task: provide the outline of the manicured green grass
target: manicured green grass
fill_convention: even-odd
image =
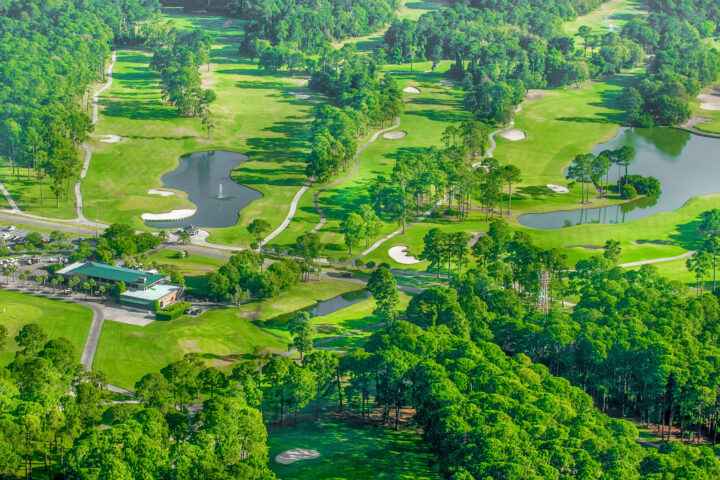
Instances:
[[[80,360],[92,319],[92,311],[88,308],[83,306],[5,290],[0,290],[0,323],[8,328],[9,332],[7,345],[4,350],[0,350],[0,366],[4,366],[11,362],[17,347],[14,338],[22,327],[27,324],[34,323],[38,324],[48,336],[49,339],[65,337],[74,345],[76,361]],[[2,278],[3,284],[7,278]]]
[[[239,309],[235,307],[211,310],[197,317],[184,317],[168,322],[154,322],[147,326],[140,327],[108,321],[104,324],[93,368],[106,372],[113,384],[130,389],[144,374],[158,370],[170,363],[181,359],[185,353],[196,352],[201,354],[208,362],[217,366],[226,366],[242,358],[258,345],[278,352],[287,350],[288,337],[278,336],[261,328],[263,320],[310,306],[319,300],[325,300],[340,294],[357,289],[356,284],[334,280],[301,284],[280,296],[270,300],[251,302]]]
[[[138,51],[119,51],[113,86],[102,95],[101,102],[104,106],[95,134],[121,134],[123,142],[110,144],[100,142],[97,138],[91,143],[95,152],[83,190],[87,212],[92,215],[96,210],[101,220],[107,223],[122,221],[139,228],[144,226],[140,217],[145,212],[157,213],[190,206],[183,191],[170,198],[146,194],[150,188],[162,188],[161,175],[177,167],[179,155],[195,151],[223,149],[247,154],[251,159],[235,170],[233,179],[261,192],[265,197],[254,202],[241,212],[237,226],[225,229],[213,229],[210,241],[242,245],[252,241],[244,227],[255,218],[264,218],[276,227],[287,213],[291,199],[304,182],[304,154],[307,150],[311,110],[318,100],[317,95],[309,100],[299,100],[289,92],[306,88],[298,86],[299,79],[280,75],[265,75],[253,64],[238,57],[237,50],[241,32],[233,22],[226,27],[223,17],[188,17],[174,14],[163,18],[177,26],[202,29],[214,35],[218,44],[213,50],[210,71],[201,67],[204,87],[216,90],[217,100],[210,106],[217,126],[209,140],[198,119],[180,118],[173,107],[162,103],[157,74],[149,69],[150,53]]]
[[[400,0],[400,7],[397,13],[400,19],[404,19],[417,20],[419,17],[428,12],[438,10],[452,6],[452,2],[445,0]]]
[[[179,272],[185,275],[202,275],[209,272],[217,270],[228,262],[224,259],[194,254],[188,256],[183,258],[180,257],[180,252],[168,249],[164,249],[149,255],[148,258],[152,263],[154,261],[160,264],[170,265],[178,268]]]
[[[406,431],[397,431],[365,424],[355,424],[339,421],[326,421],[311,423],[303,423],[295,427],[270,428],[268,441],[270,457],[270,467],[278,477],[287,480],[337,480],[406,479],[418,480],[440,478],[429,468],[432,458],[417,433]],[[287,465],[278,464],[274,459],[278,453],[295,448],[307,448],[317,450],[321,454],[317,459],[300,461]]]
[[[588,26],[592,28],[594,33],[599,33],[604,34],[609,32],[611,23],[614,27],[621,28],[635,16],[647,14],[647,6],[640,0],[608,0],[601,7],[564,24],[565,32],[572,35],[576,34],[580,26]],[[582,40],[579,40],[578,46],[582,46]]]
[[[351,257],[339,231],[339,224],[348,212],[356,212],[361,204],[370,203],[369,188],[379,175],[390,176],[396,159],[399,155],[413,153],[425,148],[441,145],[441,133],[450,124],[458,124],[470,117],[469,113],[463,110],[461,104],[463,94],[461,88],[441,86],[439,82],[444,78],[439,72],[420,74],[422,66],[413,73],[395,74],[401,87],[414,86],[420,89],[420,94],[403,94],[407,104],[398,129],[409,133],[401,140],[390,140],[380,137],[361,154],[359,171],[350,179],[321,194],[319,202],[327,217],[327,222],[320,232],[322,241],[329,245],[323,254],[328,257],[338,259]],[[319,219],[312,201],[313,191],[306,194],[299,204],[297,214],[287,230],[276,239],[276,244],[291,244],[299,234],[313,228]],[[394,222],[385,222],[376,239],[395,230],[399,226]],[[353,256],[364,249],[364,242],[353,249]],[[375,131],[371,131],[369,136],[360,140],[359,145],[364,144]],[[341,171],[338,178],[347,174]]]
[[[4,157],[0,157],[0,180],[5,186],[20,209],[27,213],[54,218],[71,219],[76,217],[74,188],[76,181],[75,177],[70,178],[70,195],[60,199],[59,206],[56,207],[56,199],[50,188],[52,180],[46,176],[43,182],[43,203],[40,202],[40,184],[36,181],[34,173],[31,169],[31,179],[27,178],[27,169],[22,168],[19,176],[13,176],[8,162]],[[0,208],[10,208],[5,196],[0,193]],[[85,157],[85,150],[79,150],[78,155],[80,167]]]

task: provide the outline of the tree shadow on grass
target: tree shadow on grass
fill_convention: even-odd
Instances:
[[[110,117],[115,117],[126,118],[134,120],[167,120],[180,118],[177,113],[171,106],[155,105],[151,103],[140,101],[110,101],[106,102],[106,107],[103,111],[103,115]]]
[[[669,236],[673,241],[673,243],[687,250],[697,250],[703,247],[704,239],[699,230],[701,223],[702,223],[700,217],[695,217],[697,218],[687,223],[683,224],[677,226],[677,233],[674,233]]]
[[[513,190],[513,199],[524,199],[528,197],[537,200],[541,200],[551,198],[555,195],[551,190],[544,186],[522,186]]]
[[[453,110],[436,110],[426,109],[428,110],[412,111],[406,111],[404,115],[412,115],[424,117],[435,122],[450,123],[460,123],[467,120],[468,116],[459,111]]]
[[[233,171],[231,176],[234,181],[247,186],[254,185],[285,186],[295,186],[299,187],[304,185],[304,179],[296,177],[293,178],[289,176],[300,172],[293,172],[288,169],[279,168],[275,169],[265,169],[259,170],[248,167],[239,167]]]

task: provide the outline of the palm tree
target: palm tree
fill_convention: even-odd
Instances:
[[[191,242],[191,238],[189,234],[185,231],[182,231],[179,237],[181,241],[184,245],[190,244]]]

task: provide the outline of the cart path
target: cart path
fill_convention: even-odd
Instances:
[[[377,131],[366,143],[359,148],[354,156],[354,168],[344,177],[318,190],[313,197],[313,203],[321,218],[317,225],[312,229],[311,233],[316,233],[323,227],[326,222],[326,215],[318,203],[319,196],[325,191],[347,180],[356,174],[359,169],[359,155],[368,147],[376,141],[379,136],[400,126],[400,117],[397,117],[395,125],[385,129]]]
[[[59,219],[30,214],[21,211],[3,184],[0,181],[0,189],[6,198],[11,207],[11,210],[2,210],[3,213],[7,213],[43,221],[69,223],[73,223],[90,226],[95,226],[95,223],[90,221],[84,216],[83,207],[83,200],[80,187],[88,171],[92,155],[92,150],[85,142],[80,146],[85,150],[86,154],[82,169],[74,188],[76,199],[76,204],[75,209],[77,217],[74,219]],[[99,117],[99,95],[111,86],[113,80],[112,73],[116,60],[117,52],[113,50],[111,61],[107,69],[107,82],[103,87],[96,91],[93,97],[93,104],[92,125],[97,124]],[[97,225],[105,229],[107,225]]]
[[[296,212],[298,203],[303,194],[310,188],[311,184],[309,180],[296,194],[291,202],[290,209],[286,217],[278,228],[271,233],[260,243],[260,247],[264,246],[271,241],[286,229],[293,218]]]
[[[87,302],[75,302],[92,309],[93,313],[92,323],[91,324],[82,354],[80,363],[84,365],[87,371],[92,371],[92,365],[97,348],[104,320],[104,309],[95,304]]]

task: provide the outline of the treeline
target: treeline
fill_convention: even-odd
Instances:
[[[697,96],[702,87],[716,80],[720,71],[720,53],[707,41],[717,34],[718,6],[715,2],[698,1],[666,2],[652,1],[648,4],[651,14],[646,18],[635,18],[623,28],[622,35],[641,45],[652,56],[647,74],[637,86],[626,89],[624,93],[624,102],[628,124],[641,126],[668,125],[684,122],[690,115],[689,100]]]
[[[341,57],[328,56],[321,59],[321,67],[313,72],[309,83],[309,87],[330,97],[332,104],[319,107],[316,111],[312,130],[311,151],[307,159],[306,173],[310,179],[321,182],[326,181],[341,168],[346,169],[357,151],[357,138],[367,134],[371,127],[382,127],[400,114],[404,107],[401,90],[393,77],[388,74],[376,79],[377,63],[371,57],[355,54],[353,48],[345,48],[340,51]]]
[[[350,2],[346,0],[170,0],[164,0],[162,4],[181,6],[187,11],[211,11],[246,20],[244,27],[244,48],[250,50],[259,41],[267,41],[274,45],[285,44],[298,52],[315,53],[325,45],[335,40],[368,35],[379,30],[395,18],[395,11],[398,6],[398,0],[358,0]]]
[[[385,34],[383,48],[390,62],[397,63],[430,60],[435,67],[441,59],[453,59],[455,63],[448,74],[461,81],[468,92],[465,101],[466,107],[475,114],[499,122],[507,122],[528,89],[555,87],[576,83],[603,75],[617,73],[621,69],[637,65],[645,57],[642,48],[630,40],[610,32],[591,44],[586,36],[584,50],[576,49],[574,38],[559,34],[561,21],[601,2],[471,2],[471,6],[483,8],[467,8],[458,4],[454,9],[444,9],[425,14],[417,21],[404,20],[393,24]]]
[[[260,401],[250,378],[227,378],[215,367],[207,367],[197,355],[192,354],[156,373],[146,375],[135,385],[140,404],[118,404],[105,407],[107,379],[102,372],[86,372],[83,366],[76,363],[77,355],[72,344],[65,338],[48,340],[47,334],[35,323],[23,326],[14,340],[19,348],[11,365],[0,370],[0,429],[0,477],[15,478],[21,472],[28,478],[44,477],[58,479],[96,480],[100,471],[103,478],[122,479],[181,479],[214,478],[275,479],[274,474],[268,469],[267,432],[258,409]],[[209,396],[198,415],[189,415],[188,406],[199,399],[201,393]],[[0,351],[8,346],[7,329],[0,324]]]
[[[720,352],[718,348],[720,305],[715,295],[691,297],[682,283],[660,277],[655,267],[647,264],[634,272],[616,266],[622,250],[617,242],[607,241],[603,254],[578,262],[574,271],[568,273],[565,257],[557,251],[538,248],[524,232],[512,233],[502,219],[493,219],[488,234],[470,249],[478,264],[464,274],[454,276],[451,289],[431,288],[415,297],[408,308],[407,319],[421,326],[446,325],[454,334],[474,340],[492,340],[508,355],[526,354],[533,362],[544,364],[552,374],[564,377],[591,396],[596,406],[604,413],[656,425],[663,440],[671,438],[671,426],[674,438],[700,443],[704,438],[716,443],[720,409],[720,376],[716,374]],[[550,273],[549,299],[559,299],[573,292],[581,298],[571,314],[556,309],[545,315],[527,307],[534,302],[539,288],[538,273],[543,270]],[[423,257],[438,265],[445,259],[435,252],[449,252],[447,261],[460,265],[465,259],[438,243],[443,233],[437,230],[426,236]],[[710,211],[703,222],[717,231],[717,216]],[[714,254],[707,251],[701,275],[707,275]]]
[[[172,30],[157,32],[149,42],[155,51],[150,66],[160,73],[161,78],[160,82],[163,96],[171,105],[176,106],[181,116],[192,117],[200,115],[207,128],[208,106],[217,97],[212,89],[202,89],[199,67],[204,64],[208,64],[210,60],[210,50],[214,44],[214,38],[200,30],[192,30],[186,31]]]
[[[40,184],[41,204],[44,200],[43,180],[48,177],[58,207],[61,197],[69,201],[71,180],[76,176],[79,163],[77,148],[92,130],[89,114],[92,83],[104,80],[104,70],[111,42],[135,41],[143,35],[142,24],[158,11],[159,4],[154,0],[92,0],[79,4],[71,0],[45,1],[17,0],[0,5],[0,148],[0,154],[8,160],[12,174],[19,176],[25,167],[28,180],[37,180]]]

